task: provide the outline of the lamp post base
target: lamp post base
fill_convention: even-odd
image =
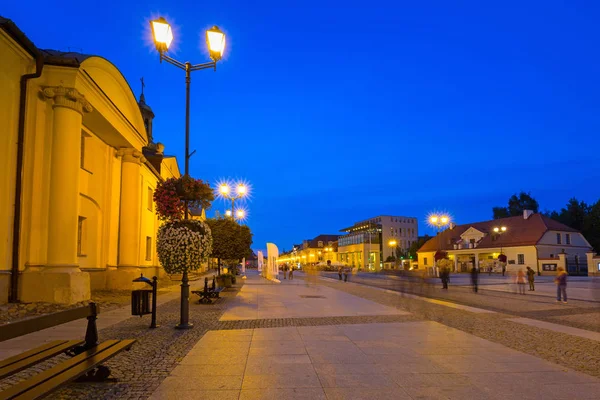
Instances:
[[[193,324],[189,322],[189,293],[188,274],[186,270],[182,277],[181,289],[180,310],[180,323],[174,327],[177,329],[189,329],[193,327]]]

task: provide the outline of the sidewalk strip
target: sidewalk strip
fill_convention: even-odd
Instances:
[[[446,301],[439,300],[402,292],[377,287],[354,282],[345,282],[347,283],[364,286],[369,288],[404,297],[423,301],[452,308],[468,311],[473,313],[484,314],[495,313],[497,312],[488,310],[454,303]],[[336,280],[332,278],[324,277],[320,277],[320,279],[327,279],[335,282]]]
[[[506,320],[548,330],[557,332],[580,337],[600,342],[600,333],[595,332],[566,326],[548,322],[531,319],[527,318],[510,318]]]

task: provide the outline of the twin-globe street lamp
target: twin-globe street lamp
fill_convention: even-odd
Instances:
[[[230,185],[226,183],[219,184],[219,193],[223,198],[231,200],[231,210],[226,212],[226,215],[233,218],[235,216],[239,221],[245,217],[245,211],[241,209],[235,210],[235,201],[243,198],[247,196],[249,191],[248,186],[243,183],[236,184],[235,189],[235,194]]]
[[[446,215],[440,215],[434,214],[429,217],[429,223],[437,228],[437,232],[439,236],[442,228],[450,223],[450,218]],[[438,239],[438,251],[441,252],[441,236]],[[436,271],[436,275],[438,275],[438,271],[437,262],[434,255],[434,260]]]
[[[493,230],[494,232],[497,236],[498,237],[507,231],[507,227],[506,226],[502,226],[500,227],[494,227]],[[500,251],[500,255],[502,255],[502,242],[501,244]]]
[[[186,74],[186,106],[185,129],[185,176],[189,176],[189,159],[193,153],[190,155],[189,148],[190,112],[190,94],[191,72],[204,69],[211,69],[216,70],[216,64],[222,57],[225,44],[225,34],[216,26],[206,31],[206,39],[209,51],[210,57],[212,61],[206,63],[193,65],[189,62],[182,63],[165,54],[168,50],[173,40],[173,34],[170,24],[162,17],[157,19],[150,21],[154,41],[156,48],[159,53],[161,62],[164,60],[171,64],[184,70]],[[175,327],[179,329],[188,329],[194,326],[189,321],[189,288],[187,271],[187,267],[182,275],[181,296],[180,323]],[[188,208],[186,201],[185,214],[185,219],[188,219]]]
[[[242,209],[238,209],[235,214],[235,219],[240,220],[244,220],[245,216],[245,211]],[[227,217],[231,217],[233,215],[231,210],[227,210],[225,213]]]

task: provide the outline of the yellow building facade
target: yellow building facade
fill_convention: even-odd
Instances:
[[[132,289],[132,280],[142,273],[147,276],[162,275],[155,249],[158,220],[155,214],[152,194],[159,180],[180,175],[176,160],[162,155],[164,146],[152,143],[150,129],[153,115],[143,100],[139,103],[120,71],[105,58],[72,53],[61,53],[37,49],[11,21],[0,17],[0,119],[5,127],[0,139],[0,222],[4,228],[0,230],[0,304],[9,301],[71,303],[88,300],[92,289]],[[152,163],[144,156],[149,150],[152,155]]]

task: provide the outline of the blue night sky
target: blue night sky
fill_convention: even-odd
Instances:
[[[447,210],[458,224],[491,218],[491,207],[506,204],[509,195],[521,190],[531,191],[543,210],[560,208],[573,196],[591,203],[598,200],[600,129],[599,5],[593,1],[446,1],[257,0],[253,1],[60,1],[50,8],[47,1],[32,0],[27,3],[4,2],[0,13],[15,22],[38,47],[103,55],[121,70],[138,97],[142,75],[146,82],[146,100],[155,112],[154,138],[166,145],[166,153],[178,155],[183,170],[185,73],[166,63],[160,64],[150,38],[148,19],[162,15],[175,26],[174,57],[196,63],[208,61],[203,31],[216,24],[227,33],[226,55],[216,71],[197,71],[192,77],[191,149],[198,149],[191,161],[191,174],[214,183],[223,178],[240,178],[252,183],[253,195],[247,205],[256,248],[264,248],[267,240],[284,248],[322,233],[334,233],[356,221],[384,213],[418,217],[420,234],[432,232],[423,222],[432,210]],[[227,204],[217,200],[211,210],[224,210]]]

